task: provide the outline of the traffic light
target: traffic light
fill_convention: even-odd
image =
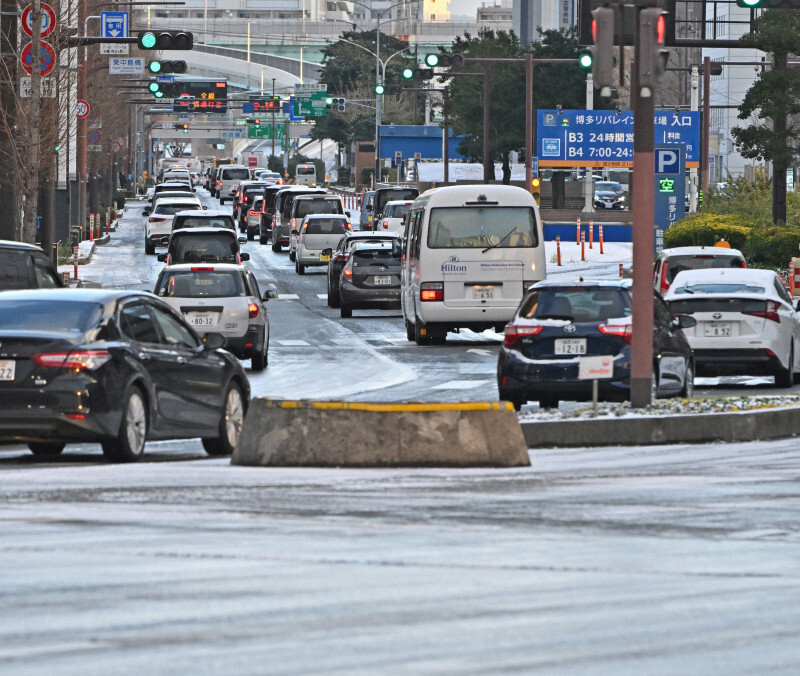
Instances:
[[[260,127],[260,119],[256,118],[246,118],[246,122],[251,125],[255,125],[253,126],[257,129],[261,128]]]
[[[333,106],[336,111],[340,112],[346,112],[346,98],[342,97],[332,97],[328,99],[329,105]]]
[[[404,79],[411,79],[413,78],[415,74],[415,70],[412,68],[408,67],[403,70],[402,75]]]
[[[800,9],[800,0],[737,0],[737,6],[749,9]]]
[[[658,8],[645,8],[640,11],[639,24],[640,36],[638,74],[639,97],[648,98],[654,96],[656,86],[666,69],[669,53],[665,46],[666,20],[665,21],[666,12]]]
[[[60,151],[60,144],[56,144],[54,148],[54,152],[57,153],[61,152]]]
[[[148,51],[153,50],[191,50],[193,47],[193,33],[182,31],[139,31],[137,35],[137,45],[139,49]]]
[[[592,11],[592,38],[594,46],[592,48],[592,70],[594,87],[600,90],[600,95],[604,97],[611,97],[613,84],[614,56],[614,9],[607,7],[601,7]]]
[[[593,64],[593,57],[591,51],[587,50],[580,53],[578,57],[578,63],[581,68],[588,70],[592,68]]]
[[[462,54],[444,53],[430,53],[425,56],[424,63],[431,68],[438,67],[453,67],[457,68],[463,66],[465,58]]]
[[[155,74],[183,74],[187,72],[187,65],[185,61],[166,61],[157,60],[153,61],[149,61],[147,67],[149,72]]]
[[[375,87],[375,93],[378,95],[383,95],[385,91],[385,87],[381,84],[377,84]]]
[[[188,123],[182,123],[181,126],[181,130],[182,130],[184,134],[188,134],[189,128],[189,127]]]
[[[541,195],[540,196],[541,184],[541,180],[538,176],[532,177],[531,188],[531,192],[533,196],[536,201],[537,205],[540,205],[540,201]]]
[[[417,69],[406,68],[403,72],[403,77],[406,79],[431,80],[435,75],[433,68],[415,68]]]

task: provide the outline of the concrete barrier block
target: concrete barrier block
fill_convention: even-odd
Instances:
[[[256,466],[377,467],[509,467],[530,465],[525,439],[514,409],[505,402],[446,404],[382,404],[254,399],[250,404],[238,445],[232,457],[232,464]]]

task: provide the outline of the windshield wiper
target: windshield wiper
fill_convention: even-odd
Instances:
[[[513,233],[518,230],[518,226],[515,226],[512,230],[508,232],[505,236],[496,243],[491,245],[481,251],[484,253],[489,250],[497,247],[501,244]]]

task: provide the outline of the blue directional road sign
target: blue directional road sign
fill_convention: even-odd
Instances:
[[[101,37],[106,38],[110,38],[129,37],[129,12],[101,12]]]
[[[539,110],[537,117],[537,153],[541,167],[584,167],[633,168],[633,115],[632,111]],[[696,111],[656,111],[654,118],[654,143],[685,145],[685,158],[688,167],[699,168],[700,134],[700,114]]]
[[[657,144],[654,149],[655,167],[655,179],[654,192],[655,200],[654,221],[655,233],[654,248],[657,255],[664,247],[663,235],[667,228],[685,216],[685,146],[681,144]]]

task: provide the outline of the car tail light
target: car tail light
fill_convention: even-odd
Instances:
[[[607,335],[613,335],[621,337],[627,342],[630,343],[632,338],[632,324],[620,324],[618,325],[600,325],[597,327],[600,332]]]
[[[388,229],[388,225],[389,223],[387,219],[384,219],[382,222],[382,226],[384,229]]]
[[[443,301],[444,295],[443,283],[439,282],[425,282],[420,285],[420,301]]]
[[[348,266],[345,266],[342,271],[342,274],[348,279],[352,277],[353,273],[352,268]]]
[[[255,210],[252,210],[248,212],[250,216],[259,216],[260,212]]]
[[[189,269],[194,272],[197,271],[213,271],[214,269],[213,267],[209,267],[205,266],[202,267],[198,266],[194,266]]]
[[[249,318],[255,318],[257,317],[259,313],[259,309],[257,304],[253,303],[249,303],[248,308],[249,314]]]
[[[777,302],[768,300],[765,305],[765,309],[761,311],[756,311],[742,312],[742,314],[753,316],[762,317],[780,324],[780,317],[778,313],[779,305]]]
[[[508,347],[512,346],[521,338],[538,334],[544,328],[540,326],[520,326],[509,324],[504,328],[504,345]]]
[[[164,217],[149,217],[148,222],[152,223],[165,221],[167,219]]]
[[[95,370],[107,362],[111,359],[111,354],[105,350],[78,350],[71,352],[40,353],[32,356],[32,360],[37,364],[41,366],[55,368],[66,368],[80,370]]]
[[[662,263],[661,278],[660,288],[660,292],[663,297],[669,288],[669,283],[667,280],[667,263],[666,261]]]

